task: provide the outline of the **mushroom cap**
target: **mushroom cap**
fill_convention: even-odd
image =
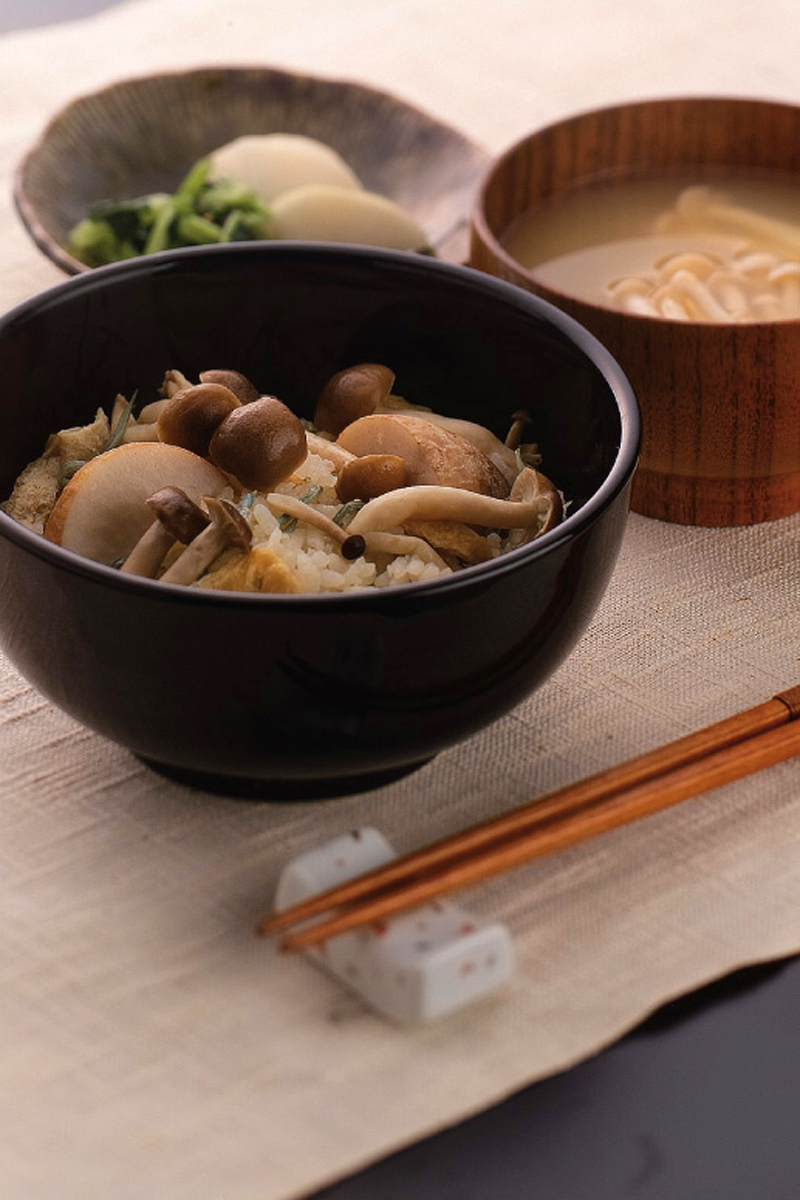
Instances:
[[[404,460],[396,455],[390,454],[370,454],[350,459],[340,470],[336,484],[336,492],[339,499],[344,503],[354,500],[367,500],[383,493],[407,485],[407,473]]]
[[[396,377],[388,366],[376,363],[362,363],[344,369],[334,374],[327,382],[320,393],[314,413],[314,423],[317,428],[336,437],[348,425],[361,417],[374,413],[380,404],[390,393]]]
[[[307,457],[307,444],[305,431],[298,417],[278,399],[270,396],[236,408],[220,423],[211,440],[209,451],[211,459],[218,467],[234,476],[248,489],[267,491],[290,476]]]
[[[358,456],[378,454],[393,455],[405,460],[407,485],[436,485],[460,488],[500,498],[508,496],[509,484],[497,467],[472,442],[448,429],[434,424],[422,417],[398,413],[366,415],[350,425],[339,436],[336,443]]]
[[[251,546],[252,535],[249,525],[237,508],[227,500],[206,496],[202,498],[209,514],[208,524],[183,550],[161,575],[161,582],[188,585],[197,581],[209,565],[215,561],[223,551],[231,549],[246,550]]]
[[[258,400],[261,394],[255,385],[244,375],[240,372],[232,369],[211,369],[200,373],[200,383],[212,383],[219,384],[231,391],[243,405]]]
[[[224,535],[225,544],[245,550],[250,548],[252,541],[252,531],[246,519],[241,513],[236,506],[226,499],[210,495],[202,497],[209,514],[211,524]],[[206,533],[205,529],[200,533]]]
[[[168,534],[178,541],[185,544],[193,540],[208,525],[208,516],[180,487],[168,486],[160,489],[148,498],[146,502]]]
[[[234,410],[240,406],[240,401],[229,388],[215,382],[206,382],[191,386],[176,393],[158,416],[157,426],[159,438],[162,442],[183,447],[202,457],[208,457],[210,442],[214,433],[223,420]]]
[[[79,469],[61,493],[46,523],[44,536],[62,547],[108,565],[125,558],[154,519],[146,500],[166,485],[179,487],[194,501],[205,495],[218,495],[230,484],[225,475],[211,464],[181,447],[155,442],[125,444],[95,457]]]

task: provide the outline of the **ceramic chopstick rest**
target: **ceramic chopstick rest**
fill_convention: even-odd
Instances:
[[[311,959],[362,997],[372,1009],[400,1023],[422,1022],[446,1015],[491,992],[509,979],[514,969],[513,949],[508,929],[500,923],[484,921],[450,903],[437,901],[388,920],[338,935],[306,952]],[[290,860],[280,875],[274,908],[281,911],[342,882],[380,866],[394,858],[396,853],[380,832],[372,828],[361,828]]]

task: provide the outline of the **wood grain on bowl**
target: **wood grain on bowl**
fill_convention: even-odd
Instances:
[[[61,268],[70,274],[88,269],[64,248],[70,228],[99,200],[130,198],[174,188],[194,161],[243,133],[298,132],[321,140],[339,152],[369,190],[379,192],[409,210],[425,228],[438,255],[449,261],[463,261],[467,252],[469,214],[477,183],[489,160],[486,152],[455,130],[395,96],[350,81],[327,79],[260,67],[212,67],[129,79],[76,99],[53,118],[15,172],[14,194],[18,212],[37,245]]]
[[[502,238],[519,215],[593,181],[692,172],[699,183],[715,181],[723,168],[800,183],[800,106],[759,100],[703,97],[644,101],[581,114],[531,134],[502,154],[484,179],[472,223],[471,264],[539,294],[576,318],[602,341],[625,369],[642,408],[643,448],[632,491],[632,508],[646,515],[680,523],[713,526],[751,524],[800,511],[800,319],[721,324],[669,320],[620,312],[553,290],[510,256]]]

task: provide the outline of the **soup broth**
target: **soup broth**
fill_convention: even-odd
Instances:
[[[504,235],[505,249],[546,287],[594,304],[651,316],[681,320],[750,321],[800,318],[800,185],[791,181],[750,177],[722,177],[700,186],[695,178],[669,176],[624,179],[594,183],[555,197],[549,204],[523,213]]]

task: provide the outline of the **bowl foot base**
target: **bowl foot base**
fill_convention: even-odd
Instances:
[[[258,801],[281,802],[314,801],[360,793],[383,787],[419,769],[431,760],[432,756],[416,762],[389,769],[361,774],[319,779],[260,779],[211,773],[166,764],[138,755],[139,760],[159,774],[180,784],[226,797]]]

